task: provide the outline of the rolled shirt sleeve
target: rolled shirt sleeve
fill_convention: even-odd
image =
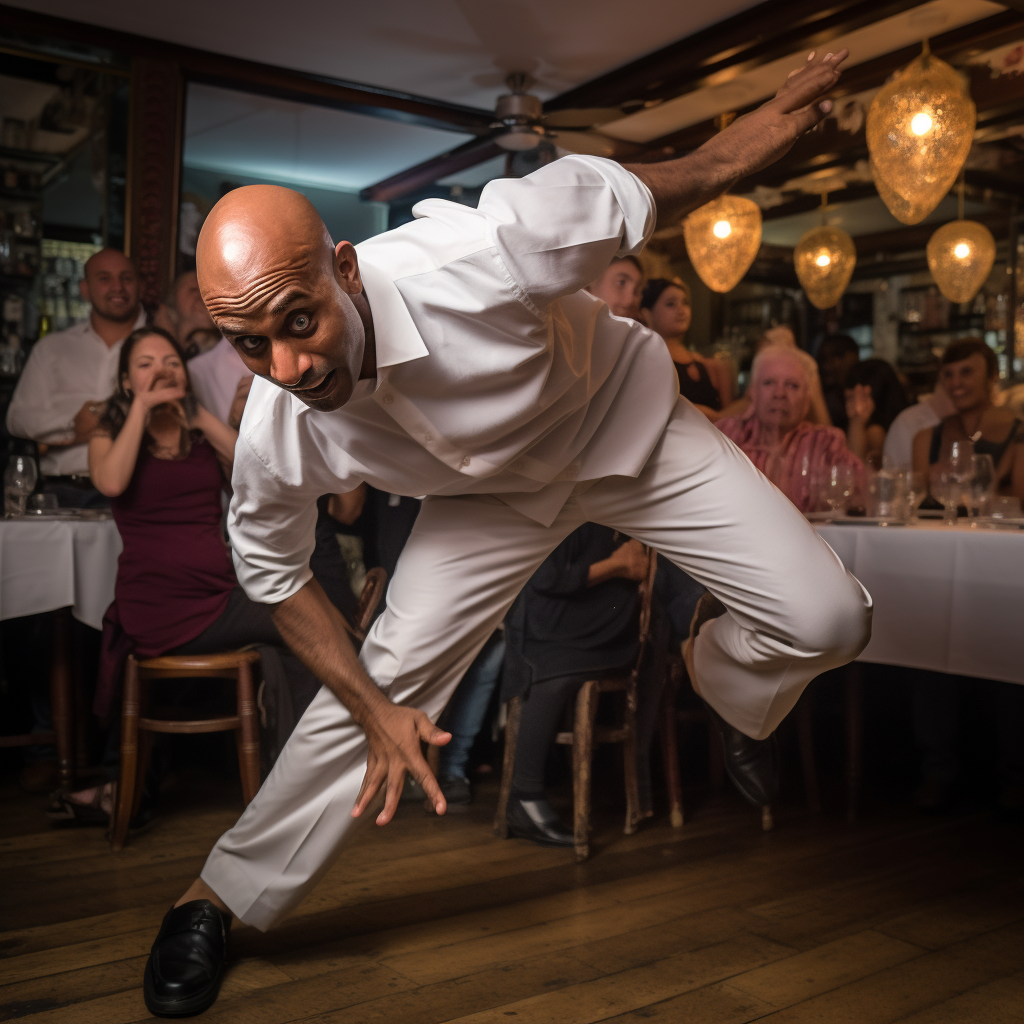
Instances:
[[[485,217],[503,263],[524,297],[540,311],[555,300],[585,288],[605,270],[614,257],[639,253],[655,228],[656,210],[651,192],[637,177],[612,160],[574,155],[561,158],[522,179],[498,179],[485,186],[478,209]]]

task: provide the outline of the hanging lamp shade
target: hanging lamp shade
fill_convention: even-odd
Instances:
[[[895,217],[905,224],[918,223],[933,210],[948,192],[959,174],[970,150],[976,123],[976,112],[965,78],[944,61],[932,55],[925,44],[924,52],[884,85],[875,96],[868,111],[866,123],[867,144],[879,193]]]
[[[760,208],[752,201],[741,197],[724,195],[689,214],[683,222],[684,237],[689,258],[704,283],[714,291],[723,293],[732,290],[740,281],[751,265],[760,247],[762,224]]]
[[[807,232],[802,236],[794,250],[794,263],[797,276],[810,302],[819,309],[827,309],[836,305],[850,281],[856,262],[856,250],[852,239],[847,232],[839,228],[823,225]]]
[[[990,274],[996,255],[996,243],[990,231],[978,222],[960,219],[944,225],[935,231],[928,242],[926,251],[929,268],[942,294],[952,302],[962,303],[972,301]]]

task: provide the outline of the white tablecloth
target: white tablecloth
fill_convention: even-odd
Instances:
[[[919,668],[1024,684],[1024,531],[972,529],[968,526],[947,527],[939,523],[923,523],[915,526],[821,525],[816,529],[875,599],[872,639],[859,660]]]
[[[71,605],[75,618],[95,628],[101,628],[103,615],[113,599],[118,555],[123,547],[114,520],[15,520],[0,520],[0,620],[53,610]]]

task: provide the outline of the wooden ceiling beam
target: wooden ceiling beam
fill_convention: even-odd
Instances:
[[[491,134],[492,112],[326,76],[264,64],[66,19],[43,15],[0,4],[0,22],[9,35],[62,39],[99,47],[121,55],[168,61],[178,64],[187,80],[200,82],[420,126],[480,136]],[[97,70],[103,70],[103,63],[96,63]]]
[[[832,39],[920,5],[924,0],[835,0],[827,5],[818,0],[768,0],[758,5],[561,94],[545,103],[545,110],[614,106],[629,101],[657,102],[673,98],[708,85],[713,77],[720,82],[724,74],[738,74],[802,50],[825,45]]]
[[[490,138],[472,140],[451,151],[407,169],[364,189],[360,193],[360,198],[365,201],[389,202],[429,185],[447,176],[484,162],[506,152]]]

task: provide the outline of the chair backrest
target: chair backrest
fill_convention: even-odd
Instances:
[[[387,580],[386,570],[381,567],[374,567],[367,571],[357,608],[357,619],[355,627],[360,639],[364,639],[367,631],[373,619],[374,614],[385,591]]]

